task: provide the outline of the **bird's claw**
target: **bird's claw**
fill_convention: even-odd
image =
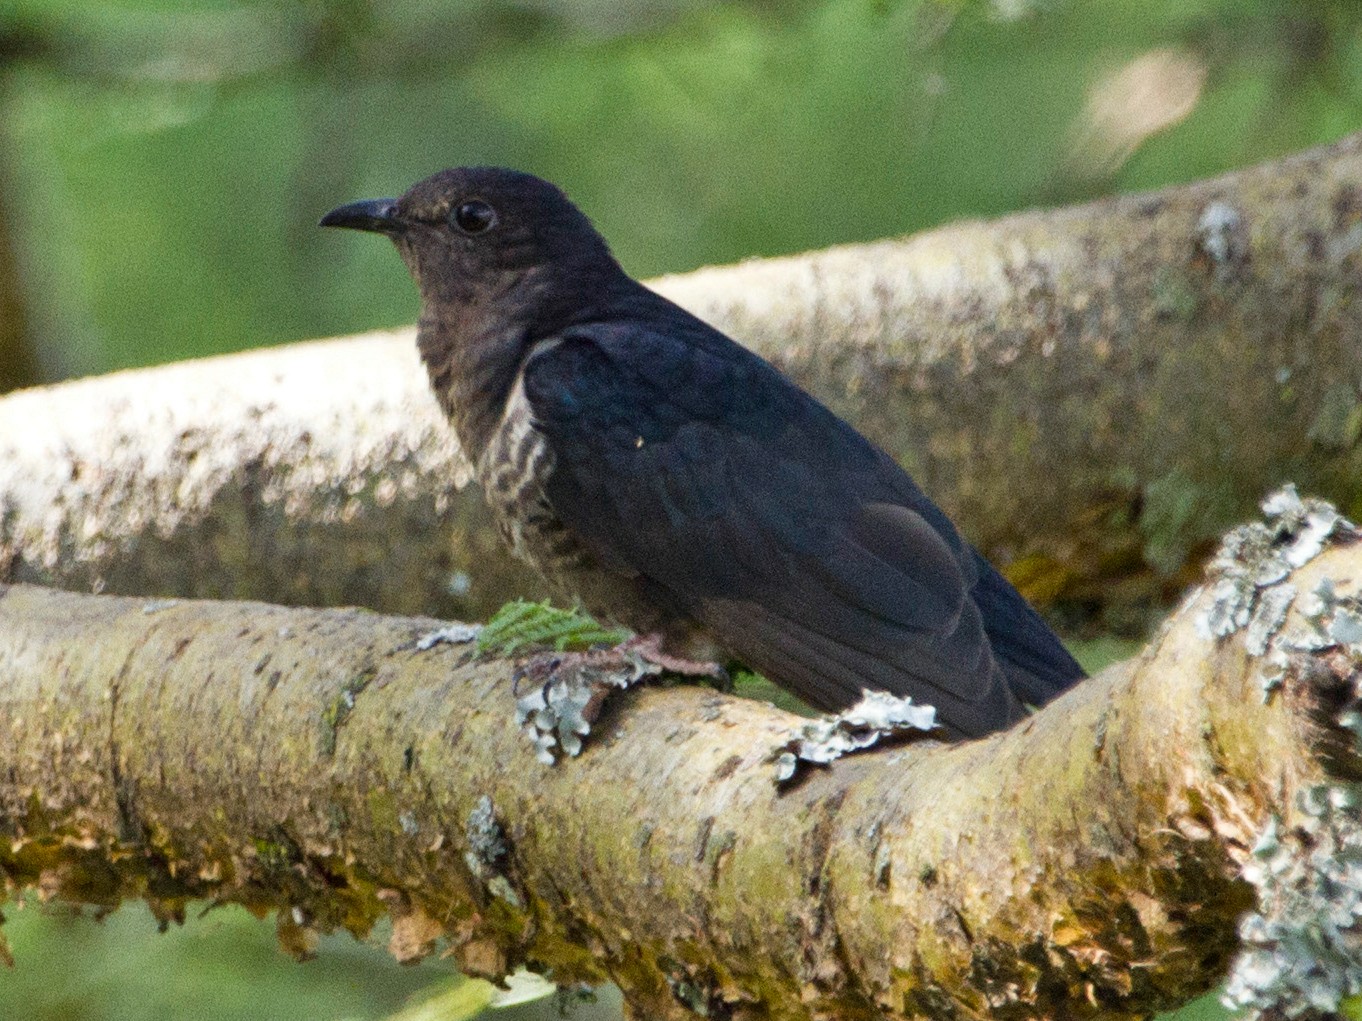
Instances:
[[[562,655],[557,653],[539,653],[517,662],[512,673],[512,694],[519,696],[521,681],[532,680],[537,686],[549,683],[557,672],[562,663]]]
[[[728,671],[719,662],[695,660],[662,652],[662,637],[656,633],[636,636],[615,647],[618,651],[640,662],[652,665],[661,671],[688,677],[700,677],[712,679],[722,691],[732,690],[732,679]]]

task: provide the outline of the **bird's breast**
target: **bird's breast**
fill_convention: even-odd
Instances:
[[[545,484],[554,467],[553,454],[544,436],[534,426],[530,408],[519,383],[512,392],[501,420],[489,438],[477,464],[477,474],[488,504],[496,516],[503,535],[515,554],[545,572],[553,568],[548,558],[552,548],[563,545],[561,534],[566,531],[545,497]]]
[[[477,476],[504,538],[515,555],[535,568],[547,580],[557,597],[569,603],[579,602],[600,619],[624,625],[641,633],[666,629],[667,620],[640,595],[638,574],[628,570],[612,569],[601,562],[556,512],[545,490],[555,466],[555,455],[545,436],[534,426],[533,415],[521,385],[515,385],[503,415],[477,462]]]

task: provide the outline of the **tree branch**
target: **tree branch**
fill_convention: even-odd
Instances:
[[[1259,494],[1287,477],[1352,509],[1362,498],[1357,461],[1362,412],[1355,380],[1362,377],[1362,134],[1335,145],[1193,185],[1071,208],[950,226],[909,238],[699,272],[656,281],[659,288],[753,346],[887,447],[1033,599],[1070,598],[1110,604],[1119,612],[1179,593],[1220,531],[1246,514]],[[538,583],[502,553],[446,426],[440,421],[406,332],[245,354],[24,392],[0,400],[0,579],[127,593],[252,597],[302,604],[360,603],[389,611],[482,617],[512,594],[537,593]]]
[[[305,952],[314,928],[364,932],[385,909],[395,915],[394,952],[409,958],[443,935],[463,970],[495,976],[524,961],[564,982],[615,980],[638,1017],[784,1018],[1141,1016],[1186,1000],[1221,978],[1256,890],[1240,873],[1263,833],[1283,833],[1278,850],[1311,876],[1308,792],[1343,790],[1362,773],[1354,737],[1362,640],[1362,546],[1344,523],[1337,545],[1310,559],[1334,519],[1295,504],[1269,528],[1243,529],[1228,540],[1215,583],[1192,596],[1141,658],[1088,681],[1007,734],[949,747],[926,741],[842,760],[782,792],[770,756],[799,721],[770,706],[687,686],[630,691],[611,702],[581,756],[546,768],[514,724],[509,664],[456,645],[417,645],[436,622],[338,610],[80,596],[19,585],[0,592],[0,860],[8,886],[101,906],[144,896],[163,917],[178,917],[191,896],[278,908],[284,944]],[[1345,932],[1333,958],[1360,960],[1357,935]]]

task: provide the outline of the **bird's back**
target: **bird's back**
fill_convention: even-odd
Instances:
[[[632,576],[635,591],[671,616],[699,622],[732,654],[821,708],[838,709],[856,700],[863,688],[879,688],[935,705],[945,725],[969,736],[1004,727],[1023,715],[1022,702],[1042,704],[1083,674],[1036,612],[959,534],[894,461],[761,359],[689,314],[647,292],[609,321],[578,324],[529,357],[522,392],[554,459],[543,488],[548,506],[604,569]]]

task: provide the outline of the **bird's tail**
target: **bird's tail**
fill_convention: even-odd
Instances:
[[[1007,677],[1009,689],[1024,703],[1036,706],[1043,705],[1086,676],[1083,669],[1064,647],[1053,631],[1012,585],[975,550],[980,573],[973,595],[982,612],[985,629],[995,654]]]

